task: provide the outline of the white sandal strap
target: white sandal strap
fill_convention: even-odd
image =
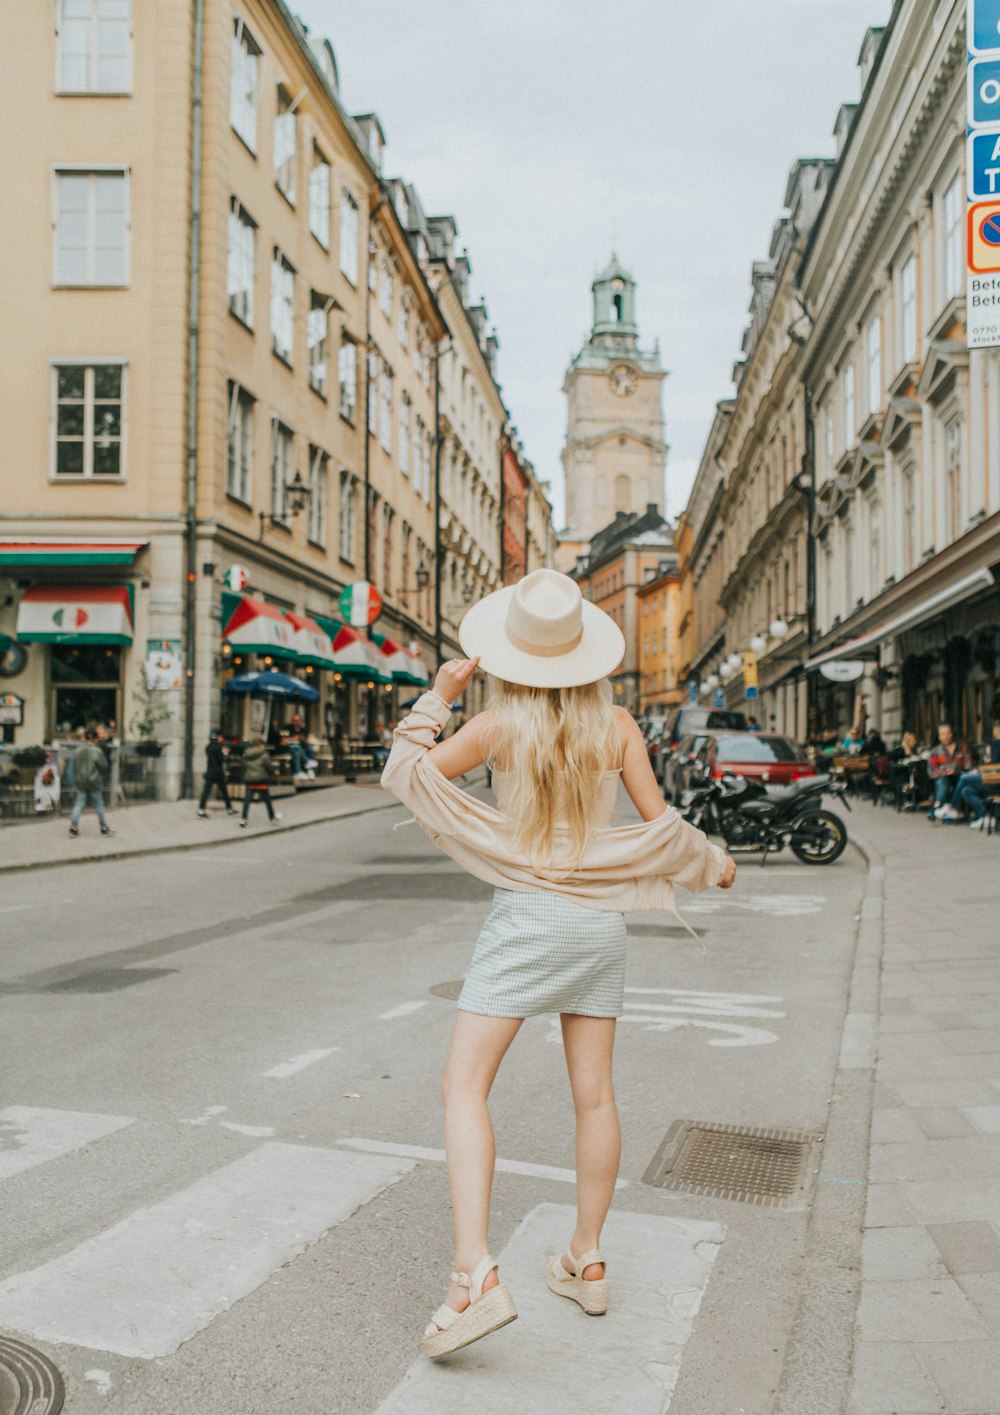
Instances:
[[[437,1331],[444,1331],[451,1327],[463,1314],[456,1311],[443,1303],[434,1313],[428,1326],[425,1331],[425,1336],[433,1335]]]
[[[577,1274],[581,1274],[586,1267],[593,1264],[599,1264],[604,1265],[605,1261],[599,1250],[596,1249],[587,1251],[576,1259],[570,1250],[570,1256],[574,1258]]]
[[[487,1252],[477,1265],[471,1276],[470,1293],[470,1302],[474,1303],[482,1297],[484,1280],[491,1270],[498,1269],[498,1264]]]
[[[472,1283],[468,1274],[453,1270],[450,1275],[450,1280],[457,1285],[467,1288],[471,1288]]]

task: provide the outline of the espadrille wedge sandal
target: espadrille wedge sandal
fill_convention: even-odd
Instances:
[[[568,1256],[574,1267],[572,1274],[566,1271],[561,1256],[549,1257],[547,1264],[547,1285],[552,1292],[576,1301],[588,1315],[601,1315],[606,1313],[608,1302],[608,1286],[606,1276],[606,1264],[600,1250],[589,1250],[577,1258],[569,1249]],[[585,1280],[582,1275],[586,1268],[594,1263],[604,1265],[605,1276],[594,1280]]]
[[[443,1303],[435,1312],[425,1332],[422,1344],[427,1355],[433,1358],[443,1357],[497,1330],[518,1316],[508,1287],[500,1283],[483,1293],[483,1283],[491,1270],[499,1268],[497,1262],[486,1253],[471,1275],[455,1271],[451,1272],[451,1281],[470,1290],[470,1305],[460,1313]]]

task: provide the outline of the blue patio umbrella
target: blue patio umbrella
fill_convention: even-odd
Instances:
[[[321,696],[318,691],[294,676],[274,671],[253,671],[230,679],[223,689],[224,693],[264,698],[268,701],[267,721],[263,730],[266,736],[270,721],[271,702],[276,699],[307,702],[317,702]]]

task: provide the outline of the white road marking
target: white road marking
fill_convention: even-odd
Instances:
[[[59,1258],[0,1283],[0,1326],[42,1339],[142,1358],[165,1357],[266,1280],[278,1269],[414,1167],[410,1161],[270,1142],[156,1204],[143,1208]]]
[[[98,1368],[92,1368],[84,1373],[83,1379],[94,1384],[102,1395],[108,1394],[112,1388],[112,1379],[109,1372]]]
[[[728,909],[742,910],[747,912],[768,914],[778,917],[789,917],[819,913],[828,902],[826,897],[803,894],[742,894],[732,898],[699,897],[684,901],[684,913],[713,913]]]
[[[281,1063],[262,1073],[264,1078],[284,1079],[323,1059],[334,1052],[341,1050],[339,1046],[327,1048],[310,1050],[286,1062]]]
[[[435,1162],[445,1162],[445,1150],[414,1146],[406,1144],[357,1138],[339,1138],[337,1144],[370,1153],[390,1155]],[[495,1169],[501,1172],[576,1184],[576,1175],[574,1170],[519,1161],[496,1158]],[[620,1178],[616,1183],[616,1189],[628,1188],[628,1181]]]
[[[510,1285],[520,1319],[452,1361],[431,1362],[420,1356],[375,1413],[385,1415],[510,1415],[513,1391],[533,1389],[540,1392],[546,1379],[559,1382],[555,1407],[567,1410],[616,1409],[635,1415],[663,1415],[668,1410],[686,1342],[689,1338],[725,1228],[714,1222],[611,1210],[604,1229],[614,1299],[595,1332],[576,1304],[549,1293],[543,1281],[545,1255],[563,1250],[573,1231],[576,1213],[570,1206],[542,1204],[528,1215],[499,1255],[501,1280]],[[553,1352],[572,1353],[572,1358],[553,1366]]]
[[[276,1133],[273,1127],[246,1125],[233,1122],[221,1121],[223,1127],[252,1138],[263,1138],[272,1136]]]
[[[212,1118],[225,1112],[229,1107],[223,1106],[210,1106],[203,1111],[202,1115],[196,1118],[181,1118],[178,1123],[183,1123],[195,1126],[201,1126],[209,1124]]]
[[[704,1002],[708,1005],[717,1000],[721,1003],[757,1004],[783,1002],[783,995],[761,995],[732,993],[720,991],[690,990],[685,989],[654,987],[647,988],[627,986],[624,990],[628,993],[650,995],[667,995],[689,1000]]]
[[[777,1042],[780,1038],[773,1032],[759,1027],[701,1020],[716,1017],[785,1019],[785,1012],[749,1004],[783,1002],[781,995],[730,994],[723,992],[703,992],[680,989],[625,987],[625,1011],[619,1021],[643,1024],[645,1030],[668,1032],[684,1027],[695,1027],[725,1035],[708,1040],[707,1045],[717,1047],[757,1046]],[[551,1017],[548,1039],[553,1044],[562,1044],[561,1030],[558,1017]],[[665,998],[662,1002],[650,1001],[653,996]]]
[[[623,1022],[645,1023],[645,1030],[666,1032],[689,1026],[726,1034],[723,1038],[710,1039],[706,1045],[718,1047],[756,1046],[778,1042],[779,1038],[775,1033],[761,1028],[731,1024],[705,1022],[682,1018],[659,1018],[652,1016],[625,1013],[619,1020]]]
[[[0,1181],[53,1159],[83,1148],[95,1141],[135,1123],[135,1118],[94,1113],[13,1106],[0,1110]]]
[[[403,1003],[381,1015],[379,1020],[390,1020],[409,1015],[419,1010],[428,1005],[427,1000],[420,1000]]]

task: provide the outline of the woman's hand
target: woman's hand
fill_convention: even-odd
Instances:
[[[718,884],[718,888],[727,889],[731,888],[735,881],[736,873],[736,861],[730,856],[726,854],[726,867],[723,875]]]
[[[462,695],[472,678],[479,664],[479,657],[472,659],[459,658],[450,660],[441,665],[435,678],[433,690],[443,701],[450,704],[452,700]]]

